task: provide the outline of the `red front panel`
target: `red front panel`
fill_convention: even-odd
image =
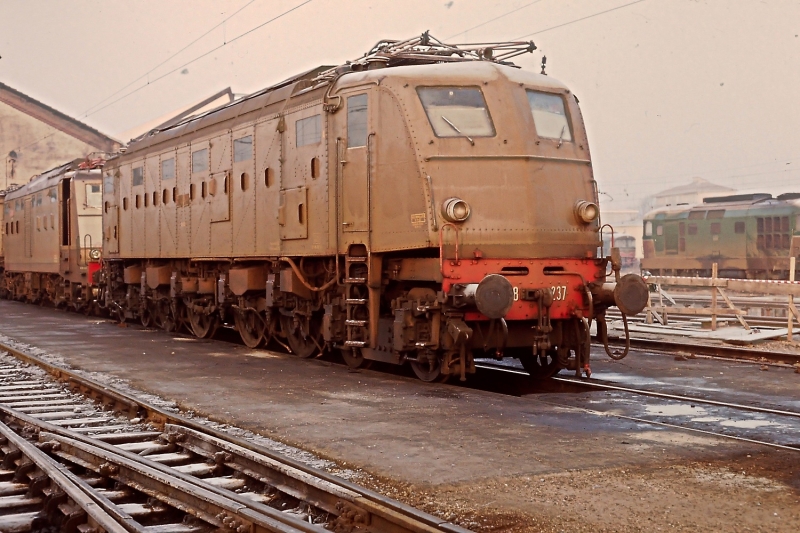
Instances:
[[[87,269],[87,275],[88,285],[94,285],[93,278],[94,273],[100,270],[101,266],[100,262],[89,262]]]
[[[454,284],[480,283],[485,276],[491,274],[500,274],[507,278],[514,288],[515,301],[505,320],[530,320],[538,317],[538,304],[534,301],[525,301],[523,297],[526,289],[549,289],[553,297],[553,303],[550,312],[551,319],[564,319],[574,317],[579,311],[584,315],[588,314],[588,300],[585,293],[584,284],[605,280],[606,261],[594,259],[567,259],[554,258],[525,260],[513,259],[465,259],[458,262],[445,260],[443,266],[445,277],[443,281],[443,289],[446,294]],[[488,320],[482,313],[475,311],[466,313],[466,320]]]

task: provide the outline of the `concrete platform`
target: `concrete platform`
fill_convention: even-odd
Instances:
[[[205,341],[134,327],[120,327],[110,321],[0,300],[0,333],[58,355],[72,367],[121,379],[133,387],[170,399],[183,407],[296,446],[360,471],[360,483],[478,531],[651,531],[670,529],[692,531],[800,531],[800,452],[787,452],[596,414],[594,407],[600,393],[551,391],[517,397],[457,386],[426,385],[407,375],[382,371],[349,372],[346,367],[326,360],[299,360],[289,355],[253,350],[229,342]],[[796,388],[789,386],[778,395],[800,391],[799,375],[746,372],[731,386],[746,391],[752,379],[793,379]],[[715,368],[714,363],[697,362],[703,373]],[[611,370],[624,374],[629,367],[615,364]],[[632,355],[624,362],[638,364]]]

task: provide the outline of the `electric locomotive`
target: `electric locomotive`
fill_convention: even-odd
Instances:
[[[248,346],[256,347],[274,338],[300,357],[312,357],[327,347],[340,350],[347,364],[358,368],[374,361],[411,365],[418,377],[429,382],[475,372],[475,356],[518,356],[531,374],[545,378],[564,368],[589,372],[589,320],[603,322],[605,309],[616,304],[627,314],[636,314],[646,305],[647,287],[637,275],[619,276],[620,261],[599,257],[600,219],[589,148],[577,98],[561,83],[545,75],[522,71],[507,60],[535,49],[532,42],[458,46],[443,44],[426,34],[404,41],[382,41],[361,59],[339,66],[314,69],[217,109],[143,136],[104,167],[104,264],[101,303],[121,320],[137,320],[172,330],[184,324],[199,337],[209,337],[223,322],[233,323]],[[606,282],[611,268],[618,279]]]
[[[5,196],[2,224],[4,260],[3,295],[8,298],[36,303],[45,302],[87,312],[94,310],[98,289],[92,278],[100,269],[102,234],[101,204],[102,200],[101,179],[102,158],[75,160],[33,177],[27,184],[7,192]]]
[[[720,277],[760,279],[789,279],[790,257],[800,257],[800,193],[786,193],[774,198],[769,194],[761,193],[705,198],[702,204],[693,206],[682,205],[659,208],[645,215],[643,223],[643,238],[644,256],[641,267],[654,274],[710,277],[713,263],[717,264]]]

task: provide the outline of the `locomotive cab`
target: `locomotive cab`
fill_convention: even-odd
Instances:
[[[577,102],[566,87],[548,77],[493,63],[451,63],[439,65],[419,65],[343,75],[332,92],[342,108],[332,119],[333,153],[338,154],[342,254],[356,242],[368,249],[373,268],[381,268],[386,276],[380,286],[363,288],[364,300],[381,299],[379,308],[394,313],[390,318],[373,310],[365,323],[379,322],[368,332],[361,332],[348,339],[361,358],[386,360],[386,353],[404,353],[422,379],[471,371],[473,356],[518,356],[532,374],[545,377],[564,367],[585,368],[588,364],[588,319],[603,319],[604,308],[616,302],[604,286],[608,261],[598,257],[600,220],[586,136]],[[631,312],[639,312],[646,301],[643,283],[635,285]],[[425,348],[446,346],[443,354]],[[420,320],[419,308],[428,314]]]

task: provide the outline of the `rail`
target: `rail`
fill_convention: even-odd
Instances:
[[[48,362],[24,350],[0,343],[0,348],[26,364],[40,367],[57,380],[66,383],[72,390],[101,403],[109,410],[127,418],[149,423],[159,429],[153,441],[124,443],[122,449],[83,434],[92,431],[95,424],[108,425],[107,412],[90,420],[82,420],[71,412],[62,413],[68,420],[39,420],[36,413],[14,412],[7,395],[0,393],[0,412],[20,422],[21,426],[37,427],[40,435],[45,435],[63,455],[79,458],[79,464],[110,465],[114,475],[125,472],[125,478],[134,480],[136,486],[147,488],[154,496],[160,492],[152,488],[165,483],[173,487],[180,485],[191,488],[188,492],[176,494],[180,500],[173,507],[198,509],[198,515],[204,506],[216,510],[204,519],[217,527],[229,525],[216,523],[221,519],[241,526],[254,525],[249,531],[319,531],[320,525],[303,524],[291,515],[272,512],[259,502],[253,503],[246,496],[220,486],[214,486],[192,476],[191,472],[217,464],[217,469],[236,472],[237,484],[243,479],[249,487],[263,484],[318,511],[308,513],[319,517],[330,515],[325,522],[334,527],[364,526],[364,532],[469,533],[466,529],[313,467],[287,457],[242,438],[235,437],[177,413],[162,409],[130,394],[100,383]],[[155,461],[159,456],[199,462],[184,465],[181,471]],[[58,398],[50,384],[42,402],[69,402],[70,398]],[[77,432],[65,426],[79,424]],[[132,463],[139,456],[143,456],[143,463]]]

